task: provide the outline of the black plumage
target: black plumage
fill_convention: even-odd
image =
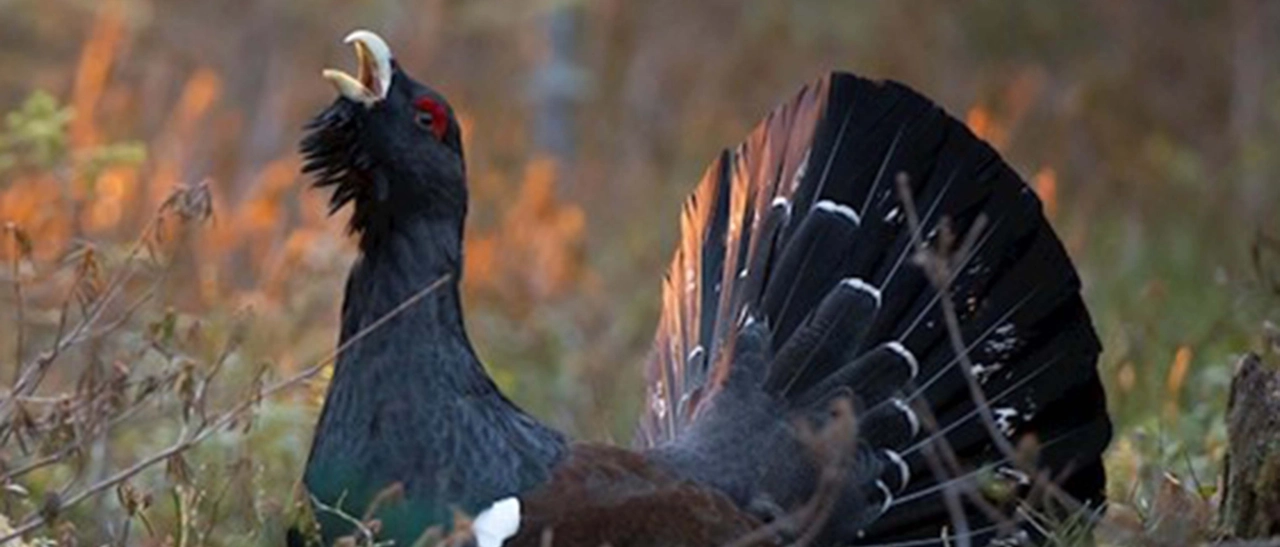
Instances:
[[[1040,212],[1040,202],[996,152],[922,96],[900,85],[835,74],[806,88],[796,99],[772,113],[739,148],[710,169],[686,209],[683,237],[664,286],[664,311],[648,368],[649,402],[641,430],[642,443],[668,454],[695,479],[733,492],[715,463],[750,458],[784,479],[752,482],[741,503],[789,506],[808,495],[811,468],[792,457],[796,448],[750,422],[723,418],[717,402],[762,390],[783,414],[818,415],[834,397],[853,397],[860,420],[859,466],[852,475],[846,519],[833,518],[825,538],[877,542],[931,539],[945,545],[943,530],[956,530],[943,499],[943,485],[977,488],[990,475],[1029,481],[1037,468],[1058,480],[1077,501],[1100,504],[1104,479],[1099,458],[1111,435],[1095,364],[1100,347],[1079,293],[1079,281],[1067,255]],[[955,310],[971,373],[984,391],[994,423],[1014,443],[1028,435],[1039,437],[1038,461],[1027,470],[998,451],[969,391],[962,363],[948,337],[941,298],[949,298]],[[923,241],[941,254],[946,232],[963,237],[982,219],[968,255],[958,257],[944,294],[914,260],[916,250],[898,185],[905,183],[917,208]],[[762,383],[723,382],[742,364],[731,356],[745,317],[769,322],[769,356],[755,361]],[[924,456],[945,444],[969,471],[935,475]],[[975,540],[1004,534],[987,514],[965,505]]]
[[[502,395],[484,371],[467,338],[458,293],[466,196],[457,124],[439,141],[414,121],[414,101],[425,96],[443,99],[396,68],[388,97],[371,109],[341,97],[311,123],[302,144],[306,171],[318,173],[316,185],[334,186],[333,207],[353,204],[351,229],[359,235],[361,252],[350,272],[343,300],[339,345],[348,345],[340,354],[316,431],[304,478],[308,492],[324,503],[359,517],[378,493],[399,482],[405,490],[405,502],[387,505],[379,515],[385,535],[409,543],[428,525],[452,523],[454,509],[475,514],[495,500],[534,487],[547,479],[551,467],[566,451],[564,438],[526,415]],[[350,525],[330,510],[315,512],[328,540]],[[438,284],[434,290],[381,326],[358,335],[407,300]]]
[[[334,186],[334,208],[352,202],[361,251],[344,294],[341,341],[346,342],[441,277],[448,281],[341,353],[303,481],[311,495],[326,506],[340,502],[356,515],[389,483],[404,484],[404,498],[377,511],[385,536],[410,545],[426,527],[451,525],[453,508],[475,514],[508,497],[519,499],[517,527],[479,545],[539,545],[550,528],[558,546],[716,545],[732,542],[807,504],[826,479],[798,422],[828,423],[833,401],[850,400],[858,426],[856,440],[840,459],[848,464],[827,503],[830,513],[813,532],[817,544],[939,545],[1036,539],[1008,499],[985,503],[961,499],[962,520],[943,501],[949,486],[978,491],[995,481],[1024,497],[1036,476],[1049,477],[1073,499],[1096,506],[1103,501],[1100,456],[1111,434],[1095,363],[1100,349],[1070,260],[1041,213],[1038,199],[993,150],[925,98],[903,86],[838,73],[821,78],[770,114],[739,147],[720,154],[684,208],[681,240],[664,284],[662,313],[647,372],[647,402],[634,450],[570,442],[509,403],[484,373],[467,338],[458,296],[466,191],[458,124],[414,124],[424,97],[448,110],[443,98],[394,66],[386,96],[366,104],[342,97],[311,124],[302,150],[319,185]],[[954,257],[945,293],[920,268],[900,187],[911,194],[920,220],[919,239],[940,252],[950,234],[973,235],[971,253]],[[998,449],[993,433],[1014,444],[1034,435],[1039,452],[1017,460]],[[966,359],[956,355],[946,328],[944,301],[955,310]],[[753,545],[787,542],[805,531],[775,525]],[[319,511],[325,539],[349,532],[349,523]],[[960,467],[930,465],[945,447]],[[966,374],[978,383],[986,401],[974,400]]]

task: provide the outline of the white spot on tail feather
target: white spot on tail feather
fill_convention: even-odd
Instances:
[[[912,353],[900,341],[891,341],[886,344],[888,349],[900,355],[910,368],[910,378],[913,379],[919,374],[919,367],[918,362]]]
[[[904,413],[909,423],[912,437],[916,436],[920,430],[920,425],[919,420],[914,411],[910,409],[906,402],[899,398],[895,398],[891,401],[895,407]]]
[[[887,485],[881,480],[877,480],[876,485],[884,495],[884,499],[882,503],[881,512],[882,514],[887,511],[892,504],[894,498]]]
[[[901,213],[900,207],[894,206],[886,215],[883,221],[891,223],[897,221]]]
[[[860,217],[852,208],[846,205],[835,202],[831,200],[821,200],[815,206],[817,209],[827,211],[840,215],[848,219],[856,225],[860,224]]]
[[[1017,335],[1016,326],[1012,323],[1005,323],[994,330],[994,336],[985,341],[984,346],[984,350],[989,353],[995,355],[1007,355],[1017,348],[1020,341]]]
[[[806,149],[806,151],[791,180],[791,186],[790,190],[794,192],[795,189],[799,187],[807,171],[812,148]]]
[[[978,380],[980,384],[985,384],[992,374],[1001,370],[1005,366],[1001,363],[993,363],[988,365],[981,363],[975,363],[970,370],[973,377]]]
[[[1017,418],[1019,414],[1016,408],[1010,407],[999,407],[992,410],[997,427],[1005,436],[1011,436],[1014,430],[1014,425],[1013,420]]]
[[[997,474],[1015,482],[1019,485],[1025,486],[1030,484],[1031,481],[1029,476],[1024,472],[1009,466],[1002,466],[997,468]]]
[[[873,286],[859,278],[850,277],[842,280],[841,285],[845,286],[857,291],[864,292],[872,296],[875,302],[877,309],[880,305],[881,301],[881,292],[878,288]]]
[[[783,196],[778,196],[773,199],[771,203],[771,207],[782,207],[787,213],[789,217],[791,210],[791,202],[787,197]]]
[[[688,355],[686,362],[692,364],[695,360],[703,355],[705,351],[702,345],[697,345]]]
[[[665,396],[665,386],[663,380],[659,379],[655,383],[652,388],[650,393],[651,409],[658,419],[665,419],[667,411],[667,402]]]
[[[480,513],[472,522],[472,528],[478,547],[501,547],[507,539],[515,535],[519,528],[521,516],[521,505],[519,499],[513,496],[497,501],[488,508]]]
[[[1015,535],[992,539],[988,545],[991,547],[1020,547],[1028,544],[1030,540],[1029,534],[1023,530],[1019,530],[1013,534]]]
[[[1038,406],[1032,394],[1034,391],[1031,392],[1023,398],[1023,403],[1021,406],[1022,420],[1025,422],[1029,422],[1033,420],[1038,410]]]
[[[893,450],[888,449],[884,449],[883,452],[888,460],[889,460],[897,466],[901,476],[900,489],[905,487],[910,482],[910,469],[908,465],[899,453]]]

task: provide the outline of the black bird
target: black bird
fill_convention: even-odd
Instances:
[[[811,83],[768,115],[739,146],[725,151],[713,162],[684,208],[681,239],[663,286],[663,306],[647,372],[645,409],[634,449],[572,441],[517,408],[490,380],[468,340],[459,297],[467,191],[460,127],[443,95],[409,77],[377,34],[359,30],[348,37],[359,57],[358,75],[325,71],[341,96],[309,124],[300,148],[317,186],[333,188],[331,208],[354,207],[350,228],[359,239],[359,257],[351,269],[342,307],[340,353],[303,477],[325,544],[351,532],[372,503],[379,537],[409,546],[429,528],[452,529],[456,511],[476,516],[471,527],[479,547],[542,545],[546,533],[555,547],[761,545],[1014,545],[1041,540],[1046,528],[1036,519],[1102,504],[1105,473],[1099,457],[1112,435],[1096,364],[1100,349],[1073,264],[1042,214],[1037,197],[995,151],[932,102],[903,85],[834,72]],[[846,445],[832,429],[857,424]],[[393,484],[402,487],[401,496],[381,496]]]

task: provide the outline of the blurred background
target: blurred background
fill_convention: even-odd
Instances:
[[[681,202],[719,149],[736,143],[772,106],[829,69],[903,81],[937,101],[993,144],[1036,190],[1084,277],[1085,295],[1106,347],[1101,363],[1118,429],[1109,459],[1112,497],[1142,518],[1165,472],[1180,477],[1197,510],[1212,511],[1224,439],[1222,420],[1233,363],[1245,351],[1280,351],[1280,100],[1280,3],[1257,0],[1014,1],[784,2],[771,1],[247,0],[212,2],[161,0],[0,0],[0,263],[0,381],[7,383],[81,317],[100,308],[105,324],[59,355],[36,390],[6,407],[11,427],[0,442],[0,470],[21,469],[0,483],[0,513],[14,524],[48,506],[49,491],[67,497],[165,447],[186,431],[192,389],[210,407],[225,408],[255,386],[295,374],[320,361],[334,344],[343,277],[354,252],[342,219],[326,217],[325,197],[300,176],[296,146],[302,124],[335,96],[319,70],[355,66],[343,35],[362,26],[386,36],[404,67],[448,96],[462,120],[472,196],[465,285],[472,338],[499,384],[533,413],[581,437],[629,442],[642,395],[640,369],[657,318],[659,281],[674,245]],[[253,416],[211,436],[181,462],[168,461],[61,513],[50,537],[160,545],[177,537],[212,545],[271,543],[289,506],[324,389],[324,375],[256,404]],[[113,378],[125,385],[104,412],[130,411],[103,426],[66,401]]]

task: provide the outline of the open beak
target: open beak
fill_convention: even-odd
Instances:
[[[339,69],[324,69],[321,75],[332,84],[343,97],[370,107],[386,98],[392,76],[392,57],[390,48],[382,38],[369,30],[355,30],[344,39],[344,43],[352,44],[355,48],[357,60],[357,75],[353,76]]]

